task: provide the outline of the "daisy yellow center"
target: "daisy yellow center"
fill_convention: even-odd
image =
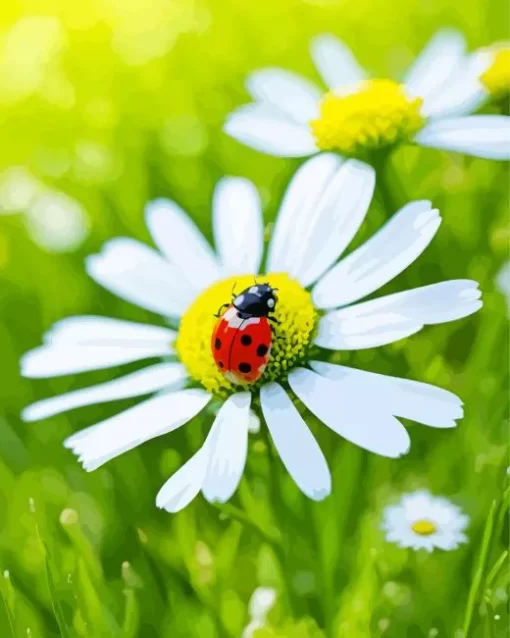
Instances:
[[[437,527],[432,521],[423,519],[424,520],[419,520],[412,524],[412,530],[416,533],[422,536],[428,536],[433,534],[437,531]]]
[[[238,389],[255,389],[264,383],[276,380],[284,380],[291,369],[305,359],[316,321],[317,314],[312,302],[310,293],[303,289],[299,283],[285,274],[267,274],[258,278],[258,283],[267,282],[271,286],[278,289],[277,295],[278,299],[274,310],[271,314],[277,321],[272,324],[273,330],[271,350],[267,366],[261,378],[252,385],[234,386],[217,367],[211,349],[211,337],[219,319],[215,315],[223,304],[231,303],[233,288],[237,295],[254,284],[253,276],[242,275],[229,278],[216,283],[200,294],[182,317],[176,344],[177,353],[193,379],[198,382],[207,390],[217,395],[224,396]]]
[[[492,96],[496,98],[500,98],[510,93],[510,47],[503,47],[495,51],[493,62],[490,67],[481,75],[480,79]]]
[[[396,82],[386,79],[375,79],[362,82],[354,93],[343,95],[334,91],[328,92],[322,99],[319,118],[310,122],[317,145],[322,151],[335,150],[350,156],[362,156],[368,151],[379,149],[399,142],[408,140],[422,128],[424,121],[420,111],[423,102],[422,98],[413,98],[407,95],[403,86]]]

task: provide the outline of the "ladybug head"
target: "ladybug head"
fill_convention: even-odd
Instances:
[[[265,283],[261,284],[258,284],[250,289],[257,288],[256,294],[260,297],[261,302],[269,309],[269,312],[273,311],[276,305],[278,298],[276,293],[279,289],[271,287],[269,283]]]
[[[270,286],[268,282],[262,284],[255,284],[245,290],[240,294],[235,297],[233,303],[236,308],[247,315],[256,316],[265,316],[274,311],[278,297],[276,296],[277,289]]]

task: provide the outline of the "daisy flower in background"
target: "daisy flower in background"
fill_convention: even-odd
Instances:
[[[390,506],[385,509],[382,526],[386,533],[386,540],[395,543],[404,548],[424,549],[430,552],[435,548],[446,550],[452,550],[468,540],[463,532],[469,523],[469,519],[460,508],[444,498],[432,496],[428,491],[422,490],[402,496],[399,504]]]
[[[248,78],[247,89],[255,101],[234,111],[227,119],[225,130],[230,136],[259,151],[282,157],[305,157],[324,151],[334,151],[348,157],[368,157],[371,152],[403,143],[410,143],[492,159],[510,159],[510,118],[503,115],[471,115],[487,98],[487,90],[480,78],[490,63],[488,56],[466,55],[463,36],[455,31],[444,30],[435,35],[419,56],[402,82],[389,79],[371,79],[344,44],[331,35],[321,35],[312,40],[311,55],[327,89],[320,88],[296,74],[279,68],[267,68],[254,73]]]
[[[114,239],[87,261],[87,273],[107,290],[165,318],[156,326],[97,316],[73,317],[58,322],[44,338],[44,345],[27,353],[21,361],[22,374],[36,379],[114,367],[131,362],[159,358],[159,362],[115,380],[38,402],[25,409],[23,417],[31,422],[81,406],[149,394],[154,396],[119,414],[74,434],[64,444],[75,452],[86,470],[92,470],[150,439],[177,429],[203,411],[213,398],[221,403],[204,445],[166,483],[157,496],[157,505],[173,513],[183,508],[201,491],[207,500],[225,502],[235,491],[245,468],[251,401],[260,397],[261,413],[283,463],[301,490],[312,499],[320,500],[330,493],[331,477],[324,455],[293,401],[296,397],[329,428],[362,448],[391,458],[407,453],[411,439],[398,417],[415,420],[432,427],[449,428],[462,416],[462,402],[452,393],[430,385],[310,359],[310,352],[319,357],[332,350],[355,350],[385,345],[419,332],[425,326],[451,321],[473,314],[482,304],[476,281],[450,280],[361,302],[409,266],[429,244],[441,223],[439,213],[426,201],[413,202],[400,209],[373,238],[338,262],[365,218],[375,186],[375,170],[358,160],[343,161],[333,154],[322,154],[303,165],[292,179],[280,209],[266,257],[263,281],[278,289],[272,349],[263,376],[252,385],[233,385],[215,364],[210,341],[218,319],[214,315],[230,298],[234,285],[240,290],[251,287],[264,259],[263,226],[260,200],[254,185],[242,178],[224,178],[216,187],[211,209],[216,253],[183,210],[170,200],[155,200],[146,207],[146,221],[158,251],[127,237]]]
[[[493,100],[501,100],[509,97],[510,91],[510,42],[501,42],[484,49],[479,52],[480,59],[480,65],[484,70],[480,77],[481,82]]]

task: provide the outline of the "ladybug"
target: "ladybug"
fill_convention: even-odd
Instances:
[[[278,323],[275,317],[269,315],[274,312],[277,301],[276,290],[267,283],[253,285],[237,295],[232,291],[232,304],[224,304],[217,313],[218,321],[213,332],[211,340],[211,346],[213,357],[218,368],[231,383],[238,385],[253,383],[257,381],[263,374],[268,362],[271,350],[272,338],[272,327],[270,322]]]

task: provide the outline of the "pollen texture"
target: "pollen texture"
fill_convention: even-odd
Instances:
[[[368,152],[408,140],[421,129],[425,121],[420,112],[423,101],[421,98],[413,98],[407,95],[402,85],[388,79],[376,79],[362,82],[357,86],[356,90],[348,94],[343,94],[333,91],[329,92],[324,96],[320,106],[320,117],[309,122],[318,147],[322,150],[336,150],[348,156],[362,157]]]
[[[510,92],[510,46],[502,46],[495,50],[492,63],[486,71],[481,75],[480,79],[493,98],[498,99],[506,97]]]
[[[437,528],[435,524],[428,520],[419,520],[412,524],[412,530],[416,533],[423,536],[428,536],[436,532]]]
[[[229,278],[216,283],[203,292],[188,309],[182,318],[176,343],[176,348],[179,358],[186,367],[190,376],[207,390],[219,396],[225,396],[237,390],[253,390],[270,381],[284,380],[291,369],[304,361],[310,344],[317,316],[310,294],[295,280],[284,274],[270,274],[257,277],[257,283],[267,282],[277,290],[278,301],[272,314],[279,323],[272,323],[273,329],[271,351],[267,366],[261,378],[252,385],[237,386],[231,383],[217,367],[211,349],[211,337],[219,319],[215,315],[223,304],[231,304],[233,290],[238,294],[255,283],[253,276],[243,275]]]

